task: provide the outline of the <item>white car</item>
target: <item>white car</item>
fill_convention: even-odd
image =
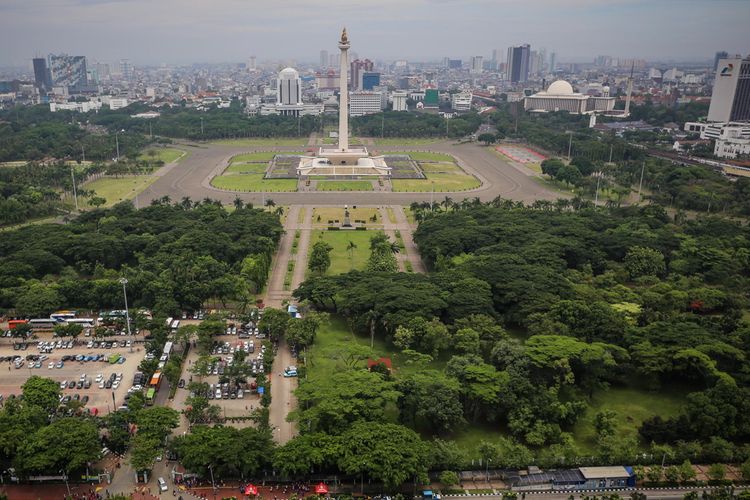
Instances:
[[[168,491],[168,487],[166,482],[163,477],[159,477],[157,483],[158,481],[158,484],[160,492],[164,492]]]
[[[92,342],[94,341],[89,341],[87,344],[87,348],[93,348],[94,343]]]
[[[55,365],[55,364],[52,360],[48,365],[48,369],[54,369]]]
[[[65,380],[60,383],[60,388],[63,389],[67,388],[67,380]]]
[[[105,383],[103,380],[99,382],[99,386],[97,386],[101,389],[104,389],[105,387]]]

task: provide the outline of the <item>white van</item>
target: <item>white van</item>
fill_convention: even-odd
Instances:
[[[160,492],[164,492],[168,491],[168,487],[166,482],[163,477],[159,477],[157,483],[158,481],[158,484]]]

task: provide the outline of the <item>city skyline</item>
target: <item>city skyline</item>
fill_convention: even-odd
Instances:
[[[665,0],[657,2],[614,0],[590,0],[522,2],[518,0],[459,2],[455,0],[387,0],[383,2],[330,0],[325,2],[292,0],[283,9],[269,8],[261,1],[223,0],[209,4],[193,1],[164,0],[156,4],[143,1],[99,0],[7,0],[0,8],[0,43],[5,47],[0,56],[0,66],[28,66],[32,57],[54,53],[82,54],[93,60],[112,61],[126,58],[139,65],[204,63],[245,61],[253,54],[260,60],[287,59],[318,62],[320,50],[335,49],[328,33],[345,25],[356,37],[359,54],[374,59],[436,60],[444,56],[461,58],[482,54],[487,61],[493,51],[524,43],[558,53],[559,61],[585,62],[600,54],[658,60],[702,61],[712,59],[716,51],[747,54],[746,20],[750,17],[750,3],[733,0]],[[627,34],[637,24],[637,36]],[[136,27],[139,37],[131,37]]]

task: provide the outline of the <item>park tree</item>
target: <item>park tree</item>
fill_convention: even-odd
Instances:
[[[395,272],[399,269],[395,253],[399,253],[399,248],[397,244],[389,240],[388,236],[383,233],[378,233],[370,239],[370,248],[371,252],[368,260],[367,269],[370,272]]]
[[[323,240],[315,242],[310,253],[308,268],[312,271],[322,276],[327,271],[331,264],[330,252],[333,250],[333,247]]]
[[[301,434],[296,436],[273,452],[273,467],[289,475],[305,475],[316,471],[327,470],[335,465],[339,454],[340,441],[336,436],[320,432]]]
[[[270,432],[248,427],[239,430],[233,427],[215,426],[217,427],[196,426],[193,431],[189,434],[175,438],[171,448],[179,455],[182,465],[206,478],[209,474],[209,465],[215,478],[245,477],[252,476],[262,469],[269,461],[273,448]]]
[[[22,387],[22,391],[26,405],[27,404],[36,406],[51,414],[59,405],[60,389],[60,385],[54,380],[33,375],[26,380]]]
[[[679,477],[680,481],[685,482],[693,481],[695,479],[696,475],[695,469],[689,460],[685,460],[679,467]]]
[[[73,471],[82,470],[88,463],[97,461],[101,448],[97,428],[93,421],[74,417],[67,417],[54,421],[48,425],[41,428],[26,438],[19,448],[15,463],[16,468],[25,474],[44,473],[54,472],[62,470],[67,474]]]
[[[726,468],[724,464],[719,463],[715,463],[711,465],[710,464],[707,474],[710,480],[716,481],[720,481],[724,479],[726,475]]]
[[[258,323],[258,328],[269,336],[269,338],[276,342],[285,334],[289,325],[291,318],[289,313],[280,309],[272,308],[266,308],[264,311],[262,316]]]
[[[427,430],[435,434],[442,434],[450,432],[456,429],[464,423],[463,410],[460,399],[460,389],[457,381],[438,372],[431,370],[412,374],[404,378],[400,378],[395,388],[400,394],[397,401],[399,411],[399,418],[402,423],[418,430]]]
[[[306,432],[321,432],[337,433],[358,421],[381,422],[384,418],[386,405],[395,402],[398,396],[392,382],[387,381],[380,373],[357,370],[349,370],[335,373],[326,379],[317,380],[315,384],[309,383],[301,385],[295,393],[299,401],[299,407],[293,414],[296,421],[306,423]]]
[[[481,142],[484,142],[486,146],[488,146],[493,143],[496,142],[497,139],[495,135],[491,133],[483,133],[483,134],[478,135],[477,140]]]
[[[646,247],[635,246],[628,249],[623,262],[631,278],[634,279],[645,276],[660,276],[664,274],[665,270],[665,266],[664,255],[657,250]]]
[[[408,480],[426,477],[429,460],[429,448],[414,431],[402,426],[387,423],[359,422],[342,434],[340,441],[338,467],[347,474],[363,474],[370,479],[381,482],[387,490],[392,491]]]
[[[562,160],[556,158],[552,158],[543,160],[541,164],[542,172],[547,175],[556,179],[558,171],[565,166]]]
[[[304,347],[310,346],[314,341],[318,329],[329,321],[329,317],[328,313],[322,312],[316,312],[310,311],[305,314],[303,318],[291,321],[287,329],[287,341],[290,345]]]
[[[616,419],[617,415],[615,411],[605,409],[596,413],[594,420],[594,426],[598,437],[600,438],[614,435],[616,430],[617,424]]]
[[[439,480],[441,484],[447,488],[449,488],[458,484],[459,484],[459,477],[457,473],[453,471],[447,470],[443,470],[439,475]]]
[[[457,353],[462,354],[480,354],[481,348],[479,333],[470,328],[464,328],[456,331],[453,336],[452,343]]]

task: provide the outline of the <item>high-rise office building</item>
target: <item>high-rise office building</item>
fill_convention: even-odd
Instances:
[[[301,80],[297,71],[292,68],[285,68],[280,72],[278,77],[277,98],[277,104],[282,104],[286,105],[295,104],[301,104],[302,100],[301,89],[302,89]]]
[[[321,50],[320,53],[320,61],[319,65],[321,69],[328,67],[329,63],[329,54],[327,50]]]
[[[462,60],[460,59],[449,59],[448,62],[448,68],[451,69],[461,69],[462,67]]]
[[[717,122],[743,121],[750,120],[750,55],[744,59],[738,58],[723,58],[719,60],[708,115],[708,121]]]
[[[132,80],[133,76],[133,69],[128,59],[123,59],[119,61],[120,68],[120,72],[121,76],[124,80],[128,81]]]
[[[38,88],[42,88],[46,89],[50,87],[50,77],[49,72],[47,66],[47,62],[45,58],[35,58],[31,61],[33,62],[33,66],[35,82]]]
[[[717,51],[715,54],[713,69],[715,71],[716,71],[719,63],[719,60],[728,58],[729,54],[725,51]]]
[[[553,73],[556,69],[556,52],[551,52],[549,62],[549,71]]]
[[[529,74],[530,54],[531,50],[529,44],[525,44],[518,46],[513,46],[508,48],[508,53],[506,69],[506,79],[513,83],[522,83],[527,81]]]
[[[50,54],[48,60],[49,64],[50,80],[51,86],[56,87],[65,87],[74,90],[87,86],[87,73],[86,60],[85,56],[71,56],[64,54],[56,55]]]
[[[350,64],[351,81],[350,88],[353,90],[362,90],[362,72],[369,72],[373,71],[374,66],[373,62],[368,59],[363,60],[355,59]]]
[[[256,56],[250,56],[248,63],[248,71],[252,72],[256,71],[257,67],[257,60]]]
[[[497,70],[498,70],[501,64],[502,53],[502,49],[493,49],[492,54],[492,69]]]
[[[483,72],[483,56],[472,56],[471,61],[470,72],[474,74],[479,74]]]
[[[360,88],[363,90],[374,90],[374,87],[380,86],[380,76],[381,76],[379,72],[366,72],[361,72],[361,83]]]

